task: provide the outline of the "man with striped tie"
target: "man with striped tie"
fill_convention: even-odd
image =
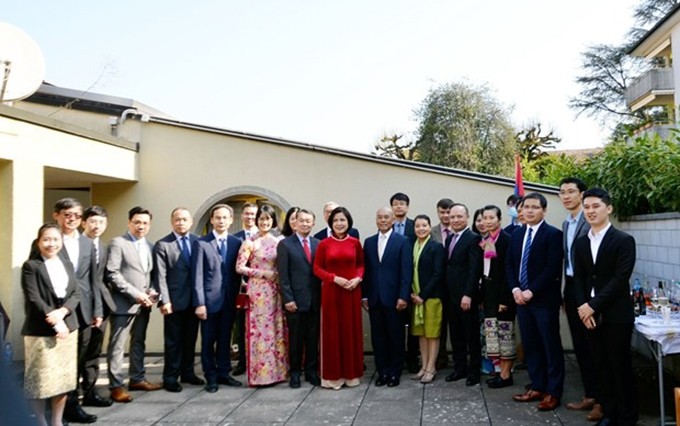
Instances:
[[[522,337],[528,371],[532,384],[526,393],[514,395],[513,399],[518,402],[539,402],[538,407],[539,411],[550,411],[559,406],[564,384],[564,360],[559,327],[559,313],[561,302],[561,281],[563,256],[562,231],[544,222],[547,206],[547,199],[541,194],[534,192],[524,197],[522,210],[525,224],[513,233],[506,260],[506,278],[517,306],[517,315]]]

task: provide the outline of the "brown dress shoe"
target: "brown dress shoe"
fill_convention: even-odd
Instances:
[[[160,389],[163,387],[159,384],[154,384],[149,382],[145,380],[138,382],[131,382],[128,386],[130,390],[151,391],[155,391]]]
[[[548,394],[542,400],[538,405],[538,411],[552,411],[556,409],[560,404],[560,399]]]
[[[589,414],[586,417],[587,420],[591,422],[596,422],[602,420],[604,417],[604,415],[601,404],[596,403],[593,407]]]
[[[116,387],[111,389],[111,393],[110,398],[114,401],[120,403],[128,403],[132,401],[133,400],[132,396],[128,393],[127,393],[123,387]]]
[[[523,394],[517,394],[513,396],[513,400],[517,402],[529,402],[542,401],[546,395],[544,393],[530,389]]]
[[[566,404],[566,409],[573,410],[584,411],[593,409],[595,402],[595,398],[590,398],[584,397],[581,401],[577,402],[573,402]]]

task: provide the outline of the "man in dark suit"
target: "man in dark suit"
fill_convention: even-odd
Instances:
[[[62,198],[55,203],[53,211],[53,218],[59,226],[63,236],[63,248],[58,255],[64,260],[70,261],[73,265],[80,295],[80,302],[76,309],[79,326],[78,341],[78,375],[80,387],[85,392],[93,388],[97,377],[91,377],[92,371],[86,368],[85,362],[92,350],[90,346],[93,328],[101,326],[103,318],[103,312],[99,285],[96,284],[96,270],[93,245],[91,240],[81,235],[78,230],[82,222],[82,215],[83,211],[81,203],[73,198]],[[72,423],[92,423],[97,420],[97,416],[88,414],[83,410],[78,401],[79,393],[77,387],[75,391],[69,392],[63,418]]]
[[[589,421],[599,421],[602,417],[602,408],[600,404],[596,404],[596,383],[594,365],[587,339],[587,330],[577,314],[578,305],[575,298],[573,261],[574,257],[574,243],[576,239],[587,234],[591,227],[585,219],[582,208],[582,195],[587,188],[584,182],[574,177],[568,177],[561,180],[560,185],[560,199],[563,205],[569,212],[567,218],[562,222],[563,240],[563,248],[565,255],[564,268],[565,280],[563,293],[564,307],[568,322],[574,350],[579,368],[584,390],[584,396],[581,401],[568,403],[566,407],[571,410],[588,410],[592,411],[586,416]]]
[[[153,391],[162,388],[159,384],[151,383],[146,380],[144,362],[146,333],[153,304],[157,302],[151,289],[151,272],[153,267],[152,244],[145,238],[150,229],[152,214],[146,209],[137,205],[128,212],[128,231],[122,236],[114,238],[109,245],[106,266],[106,279],[110,287],[114,306],[110,318],[110,332],[107,357],[109,384],[113,401],[123,403],[132,402],[132,396],[123,389],[124,378],[123,374],[124,350],[128,336],[130,336],[130,362],[129,373],[130,377],[129,390]]]
[[[235,319],[237,334],[238,356],[239,354],[238,362],[232,373],[236,376],[243,374],[246,368],[245,333],[245,310],[241,309],[236,311],[236,319]],[[251,236],[258,232],[255,220],[258,208],[257,204],[253,203],[243,203],[241,214],[241,219],[242,229],[233,235],[240,240],[244,241]],[[243,276],[242,279],[247,282],[247,277]]]
[[[595,365],[598,387],[598,399],[603,405],[604,417],[597,425],[615,425],[622,426],[635,425],[638,419],[638,409],[635,380],[632,367],[631,340],[634,324],[634,314],[629,295],[629,281],[634,268],[636,253],[635,241],[633,237],[613,227],[609,219],[612,209],[610,195],[600,188],[591,188],[583,193],[584,214],[591,228],[588,234],[577,239],[575,243],[574,266],[574,280],[579,317],[588,329],[588,338]]]
[[[89,350],[85,356],[85,369],[88,373],[88,388],[83,389],[84,394],[82,404],[84,406],[106,407],[112,405],[112,399],[100,396],[95,389],[95,385],[99,376],[99,358],[102,351],[105,330],[108,323],[108,317],[114,306],[110,291],[104,283],[104,274],[107,257],[107,248],[102,245],[100,237],[106,230],[108,222],[108,216],[105,209],[97,205],[88,207],[84,210],[82,219],[83,235],[91,240],[94,248],[95,281],[101,297],[103,310],[103,321],[97,326],[93,324],[90,340]]]
[[[445,246],[447,238],[451,235],[449,212],[455,201],[448,198],[442,198],[437,202],[436,209],[437,215],[440,222],[431,229],[431,236],[433,240]],[[436,366],[436,370],[442,370],[447,367],[448,363],[447,349],[448,333],[448,317],[443,313],[440,340],[439,352],[437,357]]]
[[[213,230],[196,241],[192,249],[193,301],[196,316],[201,320],[201,363],[207,383],[205,389],[211,393],[217,392],[219,383],[229,386],[240,386],[243,384],[231,377],[230,341],[235,315],[235,299],[239,290],[240,278],[235,269],[238,252],[242,241],[228,234],[228,230],[233,221],[233,209],[227,204],[217,204],[210,210],[210,220]]]
[[[171,213],[172,232],[157,242],[153,248],[154,264],[152,278],[153,286],[160,296],[158,304],[164,319],[164,353],[163,388],[171,392],[179,392],[183,389],[178,381],[180,377],[182,382],[197,385],[204,385],[204,381],[196,376],[194,369],[194,357],[196,341],[198,333],[198,320],[194,313],[191,301],[193,289],[191,273],[191,247],[199,238],[190,232],[193,221],[190,213],[187,208],[177,207]]]
[[[316,387],[321,383],[318,374],[319,340],[320,326],[320,281],[313,273],[313,261],[319,241],[309,235],[314,225],[314,213],[305,209],[300,209],[297,214],[297,228],[294,234],[282,240],[277,247],[277,264],[279,279],[289,331],[290,388],[300,388],[300,377],[303,367],[302,363],[304,357],[304,365],[305,379]]]
[[[394,214],[390,208],[385,207],[378,210],[376,214],[376,221],[379,232],[365,240],[364,247],[365,269],[362,287],[363,305],[369,314],[371,326],[371,335],[378,377],[374,385],[381,386],[386,384],[390,387],[398,386],[404,362],[404,325],[405,321],[404,314],[410,294],[413,272],[413,260],[412,247],[407,238],[393,231]]]
[[[453,354],[454,370],[445,380],[449,382],[466,378],[466,386],[473,386],[479,384],[480,380],[481,360],[481,350],[479,308],[480,299],[479,288],[479,283],[483,270],[483,252],[480,246],[481,237],[469,229],[469,212],[466,206],[456,202],[450,209],[449,215],[452,234],[446,242],[446,249],[448,257],[446,265],[446,287],[443,299],[447,299],[444,305],[448,315]]]
[[[324,224],[328,225],[322,229],[313,236],[320,241],[332,235],[332,231],[330,227],[327,223],[329,218],[332,211],[339,206],[336,202],[330,201],[325,204],[323,208]],[[352,227],[348,232],[349,235],[357,239],[360,239],[360,235],[357,229]]]
[[[561,304],[561,283],[563,252],[562,232],[544,221],[548,200],[541,194],[534,192],[524,197],[522,211],[525,225],[512,234],[506,260],[506,279],[517,306],[517,316],[521,332],[528,372],[532,383],[531,388],[523,394],[514,395],[513,399],[518,402],[540,401],[537,408],[542,411],[554,410],[559,404],[563,392],[564,376],[564,360],[559,327],[559,312]]]

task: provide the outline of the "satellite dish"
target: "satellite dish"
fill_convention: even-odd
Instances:
[[[44,58],[40,49],[33,39],[20,29],[12,25],[0,21],[0,102],[7,102],[21,100],[33,94],[40,86],[44,78],[45,70]]]

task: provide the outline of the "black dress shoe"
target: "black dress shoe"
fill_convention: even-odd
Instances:
[[[493,389],[497,389],[506,387],[511,386],[514,384],[513,378],[514,377],[510,376],[506,379],[504,379],[497,375],[497,379],[495,381],[488,383],[488,387]]]
[[[194,385],[204,385],[205,381],[197,376],[191,376],[189,377],[184,377],[181,379],[181,383],[189,384]]]
[[[467,377],[467,374],[463,372],[454,371],[454,372],[446,376],[445,379],[446,382],[453,382]]]
[[[228,375],[229,376],[223,377],[218,377],[217,382],[218,384],[222,384],[227,386],[238,387],[242,386],[241,382],[236,380],[232,377]]]
[[[300,374],[298,373],[293,373],[290,378],[289,385],[292,388],[297,389],[295,388],[300,388],[301,384],[300,379]]]
[[[67,404],[66,409],[65,407],[63,418],[67,421],[73,423],[93,423],[97,421],[97,416],[86,413],[76,402],[71,404]]]
[[[241,365],[237,365],[233,370],[232,373],[234,376],[238,376],[244,374],[245,372],[245,366]]]
[[[321,381],[317,373],[305,373],[305,380],[314,386],[319,386],[321,385]]]
[[[111,399],[100,396],[97,392],[92,391],[84,396],[82,403],[83,406],[102,407],[106,407],[110,406],[114,403]]]
[[[170,392],[177,393],[182,391],[182,387],[179,383],[175,382],[163,382],[163,387],[166,391]]]
[[[400,381],[399,377],[392,377],[388,380],[387,385],[389,387],[394,387],[399,386],[400,382]]]
[[[218,388],[218,384],[216,383],[214,383],[208,382],[205,387],[206,392],[213,393],[217,392]]]
[[[470,375],[472,376],[468,376],[466,380],[466,386],[474,386],[479,384],[480,383],[480,379],[479,375]]]
[[[388,380],[386,376],[380,376],[376,379],[375,384],[375,386],[380,387],[386,385],[388,382]]]
[[[500,375],[494,375],[484,381],[486,382],[484,383],[489,384],[496,381],[500,378]]]

